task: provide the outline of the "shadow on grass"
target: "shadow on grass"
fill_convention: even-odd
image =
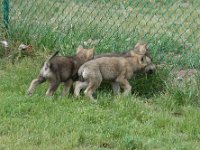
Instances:
[[[143,98],[150,98],[163,92],[166,90],[165,81],[167,80],[168,76],[168,72],[165,70],[157,70],[156,73],[150,75],[146,75],[142,74],[141,75],[137,75],[134,80],[131,80],[130,82],[132,86],[132,93],[133,93]]]
[[[143,98],[150,98],[156,95],[158,95],[166,90],[166,84],[165,84],[167,80],[168,76],[168,71],[166,70],[157,70],[157,72],[153,74],[149,75],[143,75],[145,74],[138,75],[133,79],[129,81],[132,87],[132,94],[136,95]],[[99,92],[108,93],[112,93],[112,89],[110,84],[107,82],[102,82],[101,86],[98,89]]]

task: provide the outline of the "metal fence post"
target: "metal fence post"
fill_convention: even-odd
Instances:
[[[9,0],[3,0],[3,15],[4,13],[3,18],[5,27],[8,29],[9,21]]]

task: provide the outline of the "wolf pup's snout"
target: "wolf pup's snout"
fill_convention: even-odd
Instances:
[[[156,66],[153,64],[148,65],[145,69],[145,73],[149,74],[153,74],[156,70]]]
[[[146,57],[146,61],[147,65],[144,70],[146,72],[144,73],[150,74],[154,73],[156,69],[156,67],[152,62],[151,58],[147,56]]]

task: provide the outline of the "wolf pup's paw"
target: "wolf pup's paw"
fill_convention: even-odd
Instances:
[[[33,93],[32,92],[28,90],[27,93],[27,95],[31,96]]]

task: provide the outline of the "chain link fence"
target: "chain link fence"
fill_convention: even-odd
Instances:
[[[200,60],[199,56],[200,52],[200,0],[142,0],[144,1],[136,0],[51,0],[34,0],[30,1],[22,0],[15,0],[9,1],[9,10],[5,5],[8,0],[1,0],[3,5],[1,19],[8,28],[9,35],[13,40],[35,45],[40,47],[44,46],[50,49],[60,48],[65,54],[72,52],[81,43],[85,43],[86,47],[91,40],[95,41],[97,53],[120,51],[132,48],[138,40],[142,40],[147,41],[151,50],[152,56],[156,62],[164,66],[170,66],[180,68],[191,68],[200,69]],[[9,15],[9,20],[7,21],[7,15]]]
[[[29,1],[25,0],[0,0],[2,7],[0,10],[0,31],[0,40],[7,40],[13,45],[13,49],[17,51],[17,47],[22,43],[32,45],[36,52],[43,51],[52,51],[55,49],[59,49],[62,55],[73,54],[76,48],[80,44],[84,44],[85,47],[90,47],[95,45],[95,50],[97,54],[108,52],[119,52],[130,49],[140,40],[146,41],[149,46],[151,56],[158,69],[156,75],[147,78],[143,76],[138,78],[132,82],[133,88],[140,95],[147,97],[164,91],[166,87],[165,83],[169,81],[178,85],[178,89],[183,89],[183,82],[189,79],[190,93],[192,97],[198,96],[199,85],[200,59],[200,0],[108,0],[33,0]],[[173,83],[166,86],[173,87]],[[184,89],[188,90],[187,85]],[[182,80],[180,85],[179,79]]]

